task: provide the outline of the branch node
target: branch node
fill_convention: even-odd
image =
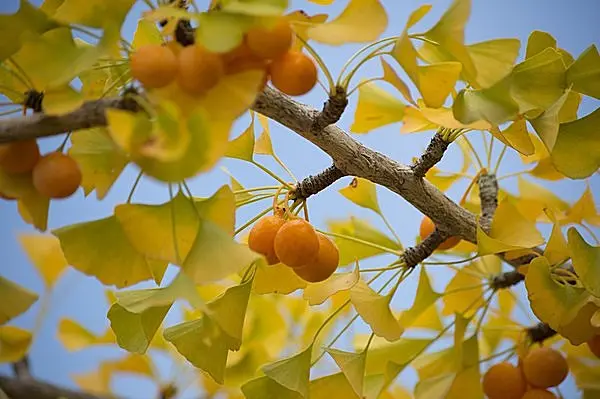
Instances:
[[[510,271],[502,273],[493,277],[491,281],[491,287],[494,290],[504,289],[509,288],[525,280],[525,276],[515,270]]]
[[[421,242],[414,246],[406,248],[403,253],[402,257],[406,267],[411,268],[415,267],[421,262],[428,258],[447,237],[437,228]]]
[[[443,129],[439,129],[432,138],[427,148],[420,158],[415,161],[411,168],[415,176],[420,179],[424,177],[429,170],[442,159],[445,152],[450,144],[450,142],[446,141],[442,136]]]
[[[23,380],[32,378],[30,370],[29,359],[26,355],[25,357],[24,357],[20,360],[16,362],[12,363],[12,368],[14,373],[17,378]]]
[[[479,222],[484,232],[489,233],[494,215],[498,204],[498,184],[495,174],[480,174],[478,181],[480,202],[481,202],[481,216]]]
[[[334,165],[332,165],[316,175],[311,175],[298,182],[295,188],[291,194],[291,199],[306,199],[312,195],[316,194],[332,184],[340,178],[345,176],[346,174]]]
[[[322,130],[326,127],[339,121],[348,103],[347,94],[343,87],[337,86],[334,94],[330,96],[324,104],[322,111],[318,112],[315,117],[311,128],[314,133]]]
[[[32,109],[34,113],[39,113],[43,111],[42,105],[44,97],[44,93],[39,91],[32,89],[25,92],[24,107]]]
[[[541,322],[536,325],[526,329],[527,334],[533,343],[540,343],[552,337],[558,333],[547,324]]]

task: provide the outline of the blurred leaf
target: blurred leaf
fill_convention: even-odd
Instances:
[[[357,261],[355,268],[352,272],[334,274],[332,277],[322,282],[310,284],[304,289],[303,298],[308,300],[309,305],[313,306],[322,304],[331,296],[341,291],[349,290],[359,281],[360,277],[358,263]]]
[[[349,130],[355,133],[368,133],[372,130],[401,121],[404,114],[405,104],[384,90],[372,83],[361,83],[358,89],[359,95],[357,107],[354,116],[354,121]]]
[[[363,384],[365,376],[365,370],[367,351],[359,352],[361,353],[348,352],[330,348],[326,348],[325,350],[333,359],[343,373],[356,394],[361,398],[363,394]]]
[[[292,356],[263,366],[262,369],[266,376],[280,385],[292,391],[299,393],[303,398],[307,398],[308,394],[312,345],[306,348],[302,351]]]
[[[67,24],[78,24],[88,26],[95,28],[104,28],[108,22],[113,23],[120,27],[128,13],[136,0],[90,0],[83,6],[76,0],[65,0],[62,4],[56,11],[52,18]]]
[[[6,325],[0,326],[0,363],[16,362],[22,359],[28,352],[32,342],[32,333],[19,327]]]
[[[351,301],[357,312],[361,317],[372,329],[374,334],[384,338],[391,342],[398,340],[404,331],[403,327],[395,317],[390,308],[391,297],[389,295],[383,296],[378,294],[363,281],[361,280],[352,287],[350,293]]]
[[[401,313],[399,320],[401,325],[407,328],[411,327],[418,328],[427,328],[437,330],[441,330],[443,327],[437,308],[435,305],[441,295],[434,291],[431,285],[430,280],[425,268],[422,268],[420,274],[415,298],[411,307],[407,310]]]
[[[600,268],[597,266],[600,265],[600,247],[589,245],[583,238],[576,228],[572,227],[568,229],[568,247],[571,254],[574,269],[584,287],[593,295],[600,298]]]
[[[110,308],[107,315],[119,346],[127,351],[142,354],[146,352],[170,308],[171,304],[164,306],[150,307],[139,313],[130,312],[118,303],[114,303]]]
[[[281,399],[301,399],[306,397],[296,391],[287,388],[279,384],[272,379],[266,376],[262,376],[246,382],[246,383],[240,387],[246,399],[262,399],[266,398]]]
[[[264,294],[275,293],[286,295],[303,288],[307,286],[307,282],[298,277],[291,268],[281,263],[273,265],[268,265],[264,259],[260,259],[258,263],[256,271],[255,282],[253,289],[255,293],[262,295]]]
[[[95,334],[77,322],[71,319],[65,318],[60,320],[57,333],[58,339],[67,350],[71,352],[87,348],[91,346],[116,343],[116,339],[110,328],[105,331],[103,335],[99,335]]]
[[[51,287],[54,285],[68,265],[61,248],[59,240],[54,235],[28,234],[19,234],[19,242],[27,254],[30,260],[38,270],[42,276],[46,287]]]
[[[586,222],[596,226],[600,226],[600,216],[596,209],[593,193],[587,184],[586,188],[579,199],[574,203],[564,219],[561,220],[561,224]]]
[[[484,303],[483,292],[483,286],[482,277],[478,277],[475,264],[471,264],[458,270],[457,272],[447,285],[443,295],[443,307],[442,314],[445,315],[459,314],[465,317],[472,317]]]
[[[0,275],[0,325],[4,324],[21,314],[25,312],[38,300],[39,296],[35,293],[7,279]]]
[[[252,118],[249,126],[245,129],[243,133],[234,139],[229,142],[229,145],[225,156],[239,159],[247,161],[252,163],[254,151],[254,113],[252,113]]]
[[[140,19],[137,24],[136,30],[133,36],[132,46],[133,50],[137,50],[142,47],[147,45],[151,45],[162,44],[163,40],[162,41],[161,33],[156,24],[148,20],[144,19]]]

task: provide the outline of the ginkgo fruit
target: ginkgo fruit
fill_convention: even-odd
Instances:
[[[267,60],[271,60],[282,56],[291,48],[293,40],[293,31],[288,21],[282,18],[277,21],[277,23],[271,26],[257,26],[250,29],[247,33],[246,38],[248,47],[254,54],[263,59]]]
[[[138,80],[144,87],[152,89],[164,87],[173,82],[177,75],[178,67],[177,57],[170,46],[166,46],[153,44],[151,45],[142,46],[131,55],[130,63],[131,73],[133,78]]]
[[[421,240],[423,240],[429,236],[435,229],[435,225],[433,221],[428,217],[424,216],[421,222],[420,226],[419,233]],[[450,249],[454,247],[461,241],[461,237],[452,236],[447,239],[443,242],[436,248],[439,250],[445,250]]]
[[[32,139],[33,140],[23,140],[14,142],[0,146],[0,168],[9,173],[14,174],[19,174],[29,172],[35,167],[40,158],[39,148],[36,140]]]
[[[202,94],[216,86],[225,73],[224,63],[219,54],[211,52],[199,45],[195,44],[183,48],[180,52],[178,57],[179,63],[178,83],[181,89],[191,95],[198,95]]]
[[[245,39],[242,43],[232,50],[223,54],[221,57],[224,63],[225,74],[232,75],[252,70],[255,71],[260,71],[263,75],[262,83],[259,89],[263,90],[269,79],[269,62],[255,55],[249,48]]]
[[[590,350],[596,357],[600,358],[600,335],[597,335],[586,342]]]
[[[318,77],[318,73],[316,65],[312,58],[299,51],[292,50],[287,52],[282,56],[272,61],[269,66],[269,70],[271,81],[275,88],[286,94],[293,96],[299,96],[307,93],[316,85]]]
[[[33,184],[38,192],[48,197],[57,199],[69,197],[77,190],[81,183],[82,179],[82,174],[78,164],[73,158],[61,152],[51,152],[40,159],[33,171]]]
[[[279,215],[270,215],[262,218],[254,224],[249,234],[248,241],[249,248],[258,253],[262,254],[266,258],[269,265],[275,264],[280,261],[275,253],[274,244],[275,237],[280,228],[284,225],[285,221],[284,218]]]
[[[489,399],[520,399],[526,391],[526,382],[524,377],[520,368],[508,362],[503,362],[494,365],[487,370],[483,377],[482,382],[483,390]]]
[[[557,386],[565,380],[568,374],[569,369],[566,360],[562,354],[556,350],[548,347],[533,348],[523,360],[523,369],[526,380],[531,385],[537,388],[547,388]]]
[[[313,283],[324,281],[332,275],[338,267],[339,259],[339,250],[336,244],[330,239],[321,233],[316,232],[319,242],[319,248],[318,253],[315,259],[307,264],[293,269],[295,273],[305,281]]]
[[[274,245],[275,253],[279,260],[286,265],[293,268],[302,266],[307,264],[315,259],[319,251],[319,240],[316,232],[312,225],[304,219],[298,218],[286,222],[279,230],[275,237]]]
[[[529,389],[522,397],[522,399],[557,399],[557,396],[553,393],[544,389]]]

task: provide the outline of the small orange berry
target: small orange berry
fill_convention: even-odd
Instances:
[[[421,222],[419,231],[421,240],[423,240],[429,236],[435,229],[435,225],[432,220],[428,216],[424,216]],[[446,250],[454,247],[461,241],[461,237],[452,236],[447,239],[438,246],[436,250]]]
[[[275,253],[274,244],[275,237],[280,228],[284,225],[285,221],[281,216],[275,215],[270,216],[265,216],[255,223],[249,234],[248,243],[250,249],[265,256],[269,265],[270,265],[280,262]]]
[[[264,89],[269,79],[268,69],[268,62],[265,60],[260,58],[251,52],[245,40],[234,49],[222,55],[222,59],[224,63],[225,75],[232,75],[252,70],[261,71],[263,74],[263,79],[260,90]]]
[[[162,88],[173,82],[177,75],[178,64],[176,56],[171,47],[159,45],[147,45],[141,47],[131,55],[130,64],[132,77],[136,79],[147,88]]]
[[[566,360],[561,353],[556,350],[549,347],[533,348],[523,360],[523,369],[527,382],[531,385],[538,388],[547,388],[557,386],[565,380],[568,374],[569,368]]]
[[[266,60],[271,60],[282,56],[291,48],[293,39],[293,31],[288,21],[281,19],[273,26],[264,27],[262,26],[254,27],[249,30],[246,37],[249,49],[257,56]]]
[[[26,140],[18,141],[3,145],[0,146],[0,168],[9,173],[14,174],[19,174],[29,172],[33,169],[40,158],[39,148],[36,140],[32,139],[33,140]]]
[[[179,66],[178,83],[182,90],[191,95],[198,95],[202,94],[216,86],[225,73],[223,61],[219,55],[205,49],[199,45],[196,44],[184,47],[179,54]]]
[[[508,362],[503,362],[494,365],[487,370],[482,379],[483,390],[489,399],[521,399],[526,390],[526,382],[519,367],[516,367],[512,364]]]
[[[51,152],[41,158],[33,171],[33,184],[38,192],[50,198],[54,198],[59,199],[71,196],[78,188],[82,180],[82,173],[76,161],[68,155],[58,152]]]
[[[588,346],[590,350],[596,357],[600,358],[600,335],[596,335],[596,336],[590,339],[587,343]]]
[[[531,389],[526,392],[522,398],[523,399],[557,399],[557,396],[553,393],[549,391],[542,389]]]
[[[302,266],[312,261],[316,258],[319,251],[319,240],[316,232],[312,225],[303,219],[299,218],[287,222],[280,228],[275,237],[274,246],[275,252],[280,261],[286,265],[293,268]]]
[[[292,50],[287,52],[282,56],[272,61],[269,67],[269,71],[271,76],[271,81],[277,89],[286,94],[293,96],[299,96],[307,93],[316,85],[318,77],[318,72],[315,63],[310,57],[299,51]]]
[[[324,281],[332,275],[338,267],[339,259],[339,250],[334,242],[323,234],[317,232],[319,243],[319,248],[317,256],[315,260],[303,266],[293,269],[297,275],[306,281],[313,283]]]

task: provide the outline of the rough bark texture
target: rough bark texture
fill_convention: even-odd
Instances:
[[[494,215],[497,208],[498,202],[497,198],[498,196],[498,186],[496,177],[492,174],[481,174],[478,180],[480,202],[481,204],[481,216],[479,222],[483,231],[489,233]]]
[[[403,260],[407,267],[414,267],[429,257],[441,243],[443,243],[447,237],[442,234],[438,229],[436,229],[421,242],[415,246],[406,248],[402,255]]]
[[[442,158],[450,143],[444,140],[440,134],[440,130],[432,137],[432,138],[426,150],[423,154],[411,167],[415,176],[422,179],[428,171],[436,164],[441,161]]]
[[[345,175],[345,174],[334,165],[332,165],[316,175],[311,175],[305,178],[296,185],[293,195],[293,199],[305,199],[323,190]]]
[[[312,131],[319,131],[330,125],[338,122],[342,115],[348,103],[346,92],[343,88],[337,86],[335,94],[328,99],[325,103],[322,111],[315,117],[312,127]]]
[[[29,379],[24,380],[2,376],[0,376],[0,389],[11,399],[57,399],[61,398],[72,399],[108,399],[108,397],[95,395],[72,390],[60,387],[42,382]]]
[[[527,332],[533,343],[543,342],[543,341],[552,337],[558,333],[545,323],[538,323],[537,325],[527,328]]]
[[[515,270],[512,270],[493,277],[491,284],[491,287],[495,290],[508,288],[513,286],[525,280],[525,276]]]

